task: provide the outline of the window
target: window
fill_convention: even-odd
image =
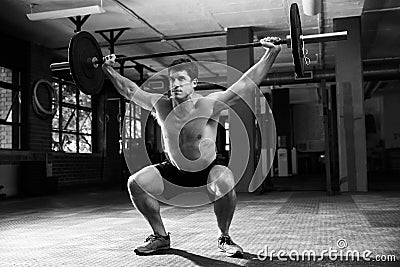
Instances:
[[[20,72],[0,66],[0,149],[20,149],[21,115],[21,85]]]
[[[139,139],[142,137],[141,116],[141,107],[132,102],[130,102],[125,104],[125,139]]]
[[[52,84],[58,92],[59,100],[58,110],[52,120],[52,137],[53,141],[52,148],[55,151],[62,151],[70,153],[92,153],[92,111],[91,96],[84,94],[78,90],[74,84],[72,83],[60,80],[56,80]]]

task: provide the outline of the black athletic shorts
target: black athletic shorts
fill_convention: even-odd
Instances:
[[[206,168],[200,171],[194,172],[180,170],[167,159],[164,162],[154,165],[159,171],[162,177],[171,183],[179,186],[188,187],[197,187],[207,185],[208,175],[213,166],[218,165],[223,165],[227,167],[226,160],[221,157],[217,156],[215,160]]]

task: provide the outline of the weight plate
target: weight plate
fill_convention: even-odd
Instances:
[[[96,40],[89,32],[82,31],[75,34],[70,41],[68,51],[68,59],[70,67],[70,72],[77,87],[85,94],[92,95],[99,93],[103,86],[104,80],[104,74],[100,64],[95,68],[90,60],[95,57],[100,60],[103,58],[101,50]]]
[[[295,67],[295,72],[298,77],[304,77],[304,62],[303,43],[301,39],[302,33],[301,23],[300,18],[298,6],[296,3],[292,3],[290,10],[290,28],[291,42],[293,62]]]

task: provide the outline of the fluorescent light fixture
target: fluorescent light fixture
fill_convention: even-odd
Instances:
[[[32,21],[55,19],[71,17],[88,15],[95,14],[103,13],[106,11],[101,7],[97,5],[93,6],[90,6],[77,8],[58,10],[54,11],[42,12],[27,14],[28,19]]]

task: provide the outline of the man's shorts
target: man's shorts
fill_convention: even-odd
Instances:
[[[206,168],[200,171],[194,172],[180,170],[167,159],[164,162],[154,165],[159,171],[162,177],[166,180],[173,184],[180,186],[187,187],[199,187],[205,185],[207,185],[208,177],[210,170],[216,165],[221,165],[228,166],[223,158],[217,156],[215,160]]]

